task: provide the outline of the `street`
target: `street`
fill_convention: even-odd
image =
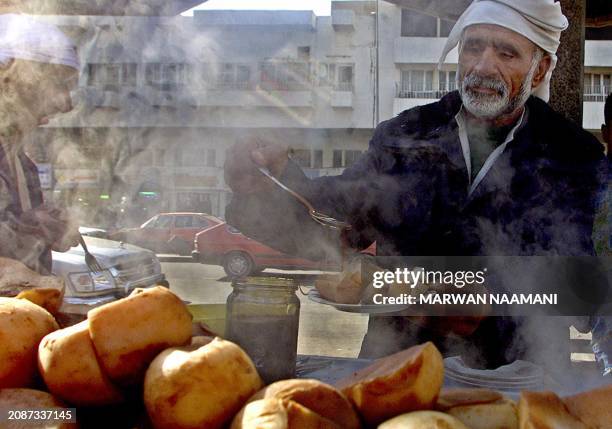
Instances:
[[[298,290],[297,294],[301,303],[298,349],[298,354],[304,354],[346,357],[357,357],[363,337],[367,327],[367,316],[342,312],[330,307],[312,302]],[[231,291],[231,286],[220,266],[184,262],[177,258],[171,262],[162,262],[162,269],[169,281],[171,290],[177,294],[184,300],[196,304],[224,304]],[[279,276],[304,278],[298,274],[286,271],[277,272]]]

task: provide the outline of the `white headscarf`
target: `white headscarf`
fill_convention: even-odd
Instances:
[[[568,20],[562,13],[560,4],[552,0],[475,0],[461,16],[453,28],[449,36],[440,60],[440,66],[444,61],[447,55],[459,42],[465,28],[477,24],[491,24],[504,27],[522,35],[551,55],[552,60],[550,68],[544,80],[534,91],[534,95],[548,102],[549,97],[550,80],[557,61],[556,53],[560,43],[561,32],[568,27]]]
[[[39,21],[25,15],[15,14],[1,14],[0,19],[0,63],[5,63],[12,59],[21,59],[52,64],[62,64],[79,70],[79,61],[75,45],[63,32],[53,25]]]

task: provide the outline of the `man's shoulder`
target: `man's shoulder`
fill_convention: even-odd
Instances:
[[[461,99],[456,91],[448,94],[440,100],[424,105],[414,107],[403,111],[393,118],[386,121],[381,122],[376,129],[376,135],[379,137],[386,137],[403,135],[407,135],[416,138],[426,138],[431,132],[449,124],[460,109],[461,103]]]
[[[529,121],[532,122],[532,126],[533,132],[537,134],[540,140],[545,141],[549,149],[557,156],[568,156],[577,161],[593,161],[602,160],[604,156],[603,145],[599,142],[595,136],[550,107],[547,103],[537,98],[533,97],[529,100],[530,117]]]

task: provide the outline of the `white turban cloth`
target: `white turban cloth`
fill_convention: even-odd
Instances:
[[[65,65],[79,70],[79,61],[75,44],[60,30],[56,26],[36,20],[26,15],[14,14],[1,14],[0,19],[0,63],[6,64],[10,59],[21,59],[44,63]]]
[[[562,13],[560,4],[552,0],[474,0],[461,16],[451,31],[441,57],[439,65],[441,67],[447,55],[459,42],[465,28],[472,25],[481,24],[492,24],[507,28],[527,38],[550,55],[552,60],[551,65],[543,81],[534,91],[534,95],[547,102],[549,100],[550,82],[557,60],[556,53],[560,43],[561,32],[568,27],[568,20]]]

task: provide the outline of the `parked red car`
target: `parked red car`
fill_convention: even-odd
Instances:
[[[224,222],[196,234],[192,257],[197,262],[222,266],[229,277],[243,277],[263,270],[268,268],[314,270],[335,270],[339,269],[337,261],[322,261],[316,262],[282,253],[242,234],[238,230]],[[375,255],[375,243],[363,252]]]
[[[224,222],[220,219],[204,213],[160,213],[147,221],[138,228],[123,229],[109,235],[110,239],[128,243],[152,250],[158,253],[176,253],[188,256],[193,249],[195,235],[201,231]]]

